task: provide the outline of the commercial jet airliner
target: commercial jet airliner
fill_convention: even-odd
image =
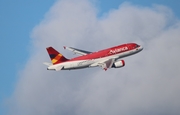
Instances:
[[[143,47],[135,43],[126,43],[128,44],[124,44],[116,46],[106,49],[95,52],[91,52],[78,49],[77,48],[69,47],[64,46],[64,49],[67,49],[77,54],[78,54],[82,55],[71,59],[69,59],[65,58],[62,54],[57,51],[52,47],[50,47],[46,48],[49,55],[52,63],[49,63],[45,62],[44,64],[48,66],[47,70],[53,70],[57,71],[62,70],[69,70],[85,68],[92,67],[96,67],[98,66],[105,70],[105,71],[110,68],[119,68],[125,66],[125,61],[120,59],[134,54],[135,54],[143,50]]]

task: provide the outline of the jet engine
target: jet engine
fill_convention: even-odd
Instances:
[[[123,60],[119,60],[115,62],[114,63],[112,66],[112,68],[119,68],[125,66],[125,61]]]

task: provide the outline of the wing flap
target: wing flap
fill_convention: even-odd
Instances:
[[[112,67],[112,66],[115,61],[115,59],[113,58],[111,59],[103,60],[103,61],[92,64],[91,66],[99,66],[106,71],[107,69]]]

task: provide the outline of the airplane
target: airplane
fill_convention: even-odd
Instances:
[[[51,60],[51,63],[44,62],[44,64],[48,66],[47,69],[48,70],[53,70],[57,71],[62,70],[70,70],[86,68],[91,67],[96,67],[98,66],[105,70],[112,68],[120,68],[125,66],[125,61],[120,59],[134,54],[135,54],[143,50],[143,47],[135,43],[126,43],[128,44],[124,44],[116,46],[102,50],[95,52],[91,52],[75,48],[72,47],[68,47],[64,46],[64,49],[70,50],[76,54],[80,54],[82,56],[80,56],[70,59],[65,58],[62,54],[57,51],[52,47],[47,47],[46,49],[48,53]]]

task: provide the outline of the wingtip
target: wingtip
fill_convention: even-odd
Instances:
[[[66,49],[66,46],[63,46],[64,49]]]

